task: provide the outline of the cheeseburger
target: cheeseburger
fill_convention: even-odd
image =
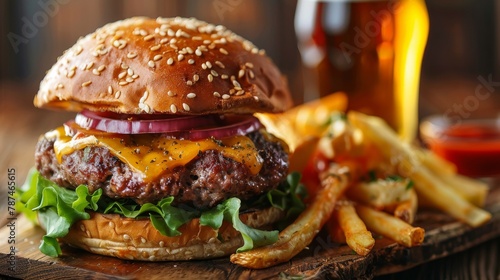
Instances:
[[[32,187],[23,194],[27,211],[35,211],[39,224],[47,231],[40,248],[46,255],[57,256],[63,254],[59,241],[94,253],[127,259],[157,261],[212,258],[276,242],[277,234],[274,225],[283,219],[291,207],[300,207],[294,184],[288,183],[288,151],[285,143],[267,132],[253,113],[260,112],[274,113],[286,110],[292,103],[286,81],[278,69],[262,50],[220,25],[212,25],[195,19],[175,18],[141,18],[128,19],[109,24],[82,38],[61,56],[47,73],[34,100],[35,107],[75,111],[76,117],[41,136],[36,147],[36,168],[25,186]]]

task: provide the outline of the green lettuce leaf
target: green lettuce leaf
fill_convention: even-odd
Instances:
[[[197,216],[197,213],[193,211],[189,211],[171,206],[174,198],[170,197],[163,199],[156,204],[148,203],[143,204],[137,211],[138,204],[122,203],[116,201],[109,204],[104,211],[104,213],[113,213],[122,215],[129,218],[136,218],[149,215],[154,227],[162,234],[168,236],[177,236],[181,234],[178,230],[178,228]]]
[[[236,250],[237,252],[246,251],[256,247],[268,245],[277,242],[279,231],[265,231],[252,228],[242,222],[239,217],[239,212],[241,205],[241,201],[237,198],[230,198],[209,211],[202,213],[199,224],[209,226],[215,229],[221,228],[222,223],[222,219],[232,223],[233,227],[243,235],[244,245]]]
[[[102,189],[90,193],[88,187],[84,185],[79,186],[74,190],[65,189],[44,178],[38,172],[32,171],[24,184],[19,190],[17,194],[21,202],[17,209],[35,221],[38,214],[38,219],[46,228],[46,234],[43,238],[40,249],[44,254],[55,257],[61,255],[61,249],[56,238],[64,237],[68,232],[70,227],[79,220],[87,219],[91,216],[85,210],[96,211],[102,213],[111,213],[118,214],[131,218],[138,218],[149,217],[154,227],[162,234],[168,236],[177,236],[181,234],[179,227],[196,217],[200,217],[200,223],[216,229],[220,228],[224,220],[230,222],[236,230],[242,234],[244,245],[238,249],[239,252],[274,243],[278,237],[278,231],[266,231],[254,229],[244,224],[239,218],[241,202],[238,198],[230,198],[212,209],[204,212],[172,206],[173,197],[164,198],[156,204],[148,203],[141,206],[130,200],[114,201],[102,195]],[[289,176],[286,182],[277,189],[269,192],[253,203],[261,205],[269,205],[284,210],[289,218],[295,218],[304,208],[301,198],[305,195],[303,186],[299,184],[300,176],[297,172]]]
[[[36,211],[33,211],[25,206],[26,202],[32,197],[36,194],[37,186],[37,176],[38,172],[35,168],[31,168],[28,173],[28,174],[24,183],[21,187],[16,188],[16,211],[22,213],[31,221],[35,224],[38,224],[37,216]]]
[[[34,173],[33,178],[29,180],[30,185],[36,185],[36,191],[26,203],[24,207],[30,211],[37,211],[39,221],[46,228],[46,233],[40,246],[41,252],[52,257],[56,257],[62,253],[56,238],[64,237],[68,232],[72,224],[79,220],[87,219],[91,216],[84,209],[92,209],[101,196],[102,190],[99,190],[90,195],[87,187],[82,185],[77,187],[75,191],[63,188],[39,175],[39,173]],[[33,192],[29,190],[26,192]]]

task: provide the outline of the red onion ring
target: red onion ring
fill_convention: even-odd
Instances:
[[[248,115],[238,115],[222,116],[218,115],[192,116],[173,117],[170,115],[135,115],[108,113],[99,113],[85,110],[76,115],[74,122],[83,129],[103,131],[107,133],[124,134],[162,134],[166,137],[181,139],[199,140],[212,137],[217,138],[222,138],[237,135],[244,135],[259,129],[263,127],[256,117]],[[69,121],[66,126],[72,125]]]

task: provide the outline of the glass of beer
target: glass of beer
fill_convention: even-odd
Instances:
[[[418,92],[421,63],[427,39],[429,26],[428,15],[424,0],[298,0],[295,17],[295,28],[304,67],[305,101],[316,99],[335,92],[342,91],[348,95],[348,110],[355,110],[382,118],[397,131],[404,141],[412,141],[416,136],[418,120]]]

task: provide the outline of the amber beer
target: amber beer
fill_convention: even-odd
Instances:
[[[421,62],[428,35],[428,16],[424,0],[366,0],[362,1],[334,0],[298,0],[295,18],[295,27],[305,70],[305,101],[317,98],[339,91],[346,92],[350,101],[347,108],[382,117],[406,140],[413,140],[417,129],[418,93]]]

